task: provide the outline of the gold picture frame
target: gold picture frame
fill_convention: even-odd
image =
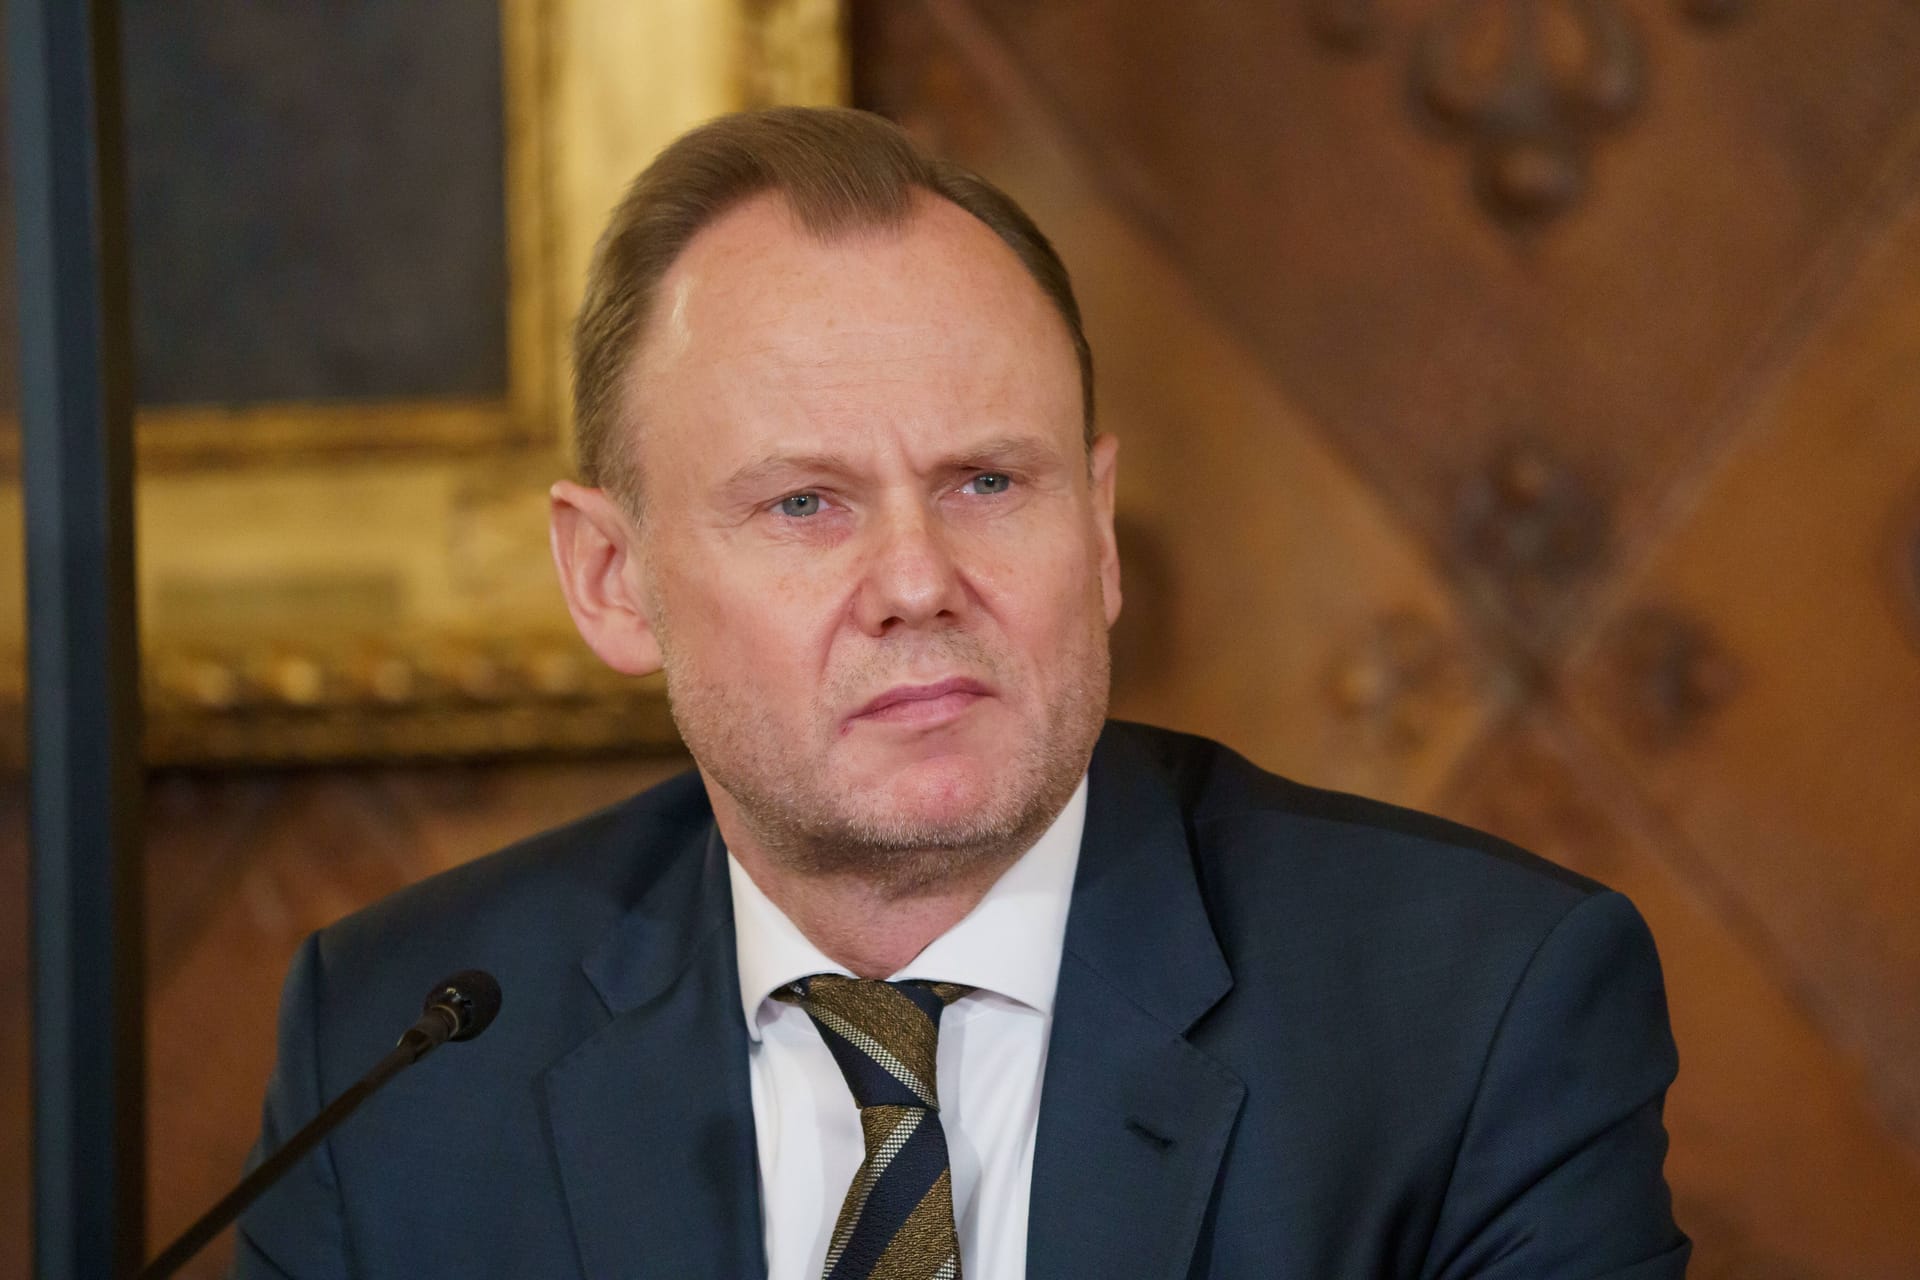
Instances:
[[[545,534],[545,489],[568,471],[565,333],[594,241],[622,187],[664,143],[695,122],[732,109],[775,102],[844,102],[848,92],[841,0],[501,0],[509,301],[507,393],[499,399],[156,409],[136,420],[139,570],[147,756],[154,765],[284,764],[678,748],[660,682],[624,680],[603,668],[574,636],[549,565]],[[0,669],[0,701],[21,697],[23,621],[17,603],[0,628],[14,654]],[[24,601],[18,546],[0,549],[0,601]],[[18,539],[18,486],[0,493],[0,527]]]

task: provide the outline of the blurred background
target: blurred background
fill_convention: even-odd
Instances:
[[[403,884],[619,797],[684,767],[657,686],[615,682],[574,641],[544,559],[544,486],[565,472],[564,332],[593,239],[620,187],[669,137],[717,111],[775,101],[846,102],[880,111],[1015,194],[1056,241],[1074,274],[1095,352],[1101,425],[1123,439],[1120,514],[1127,608],[1116,634],[1115,713],[1209,734],[1291,777],[1427,808],[1504,835],[1629,893],[1660,943],[1683,1070],[1669,1101],[1670,1177],[1702,1278],[1920,1278],[1920,3],[1902,0],[418,0],[395,4],[127,0],[121,4],[138,422],[139,589],[147,727],[148,1226],[155,1247],[176,1234],[235,1178],[254,1134],[283,970],[305,933]],[[0,1276],[27,1274],[27,1045],[19,491],[0,486]],[[0,201],[0,412],[12,423],[16,391],[10,205]],[[193,1274],[219,1274],[224,1241]]]

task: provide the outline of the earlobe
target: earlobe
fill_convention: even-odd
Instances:
[[[550,546],[567,606],[579,633],[595,654],[613,670],[632,677],[650,674],[662,668],[661,654],[637,570],[638,534],[627,515],[605,491],[562,481],[550,489]]]
[[[1121,576],[1115,528],[1118,439],[1110,434],[1101,434],[1094,441],[1091,454],[1093,500],[1099,546],[1099,570],[1106,620],[1110,628],[1117,620],[1122,607]]]

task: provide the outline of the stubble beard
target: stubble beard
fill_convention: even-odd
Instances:
[[[1056,689],[1038,724],[1014,754],[996,767],[980,801],[963,815],[935,818],[895,809],[891,795],[851,793],[825,777],[814,743],[776,720],[732,682],[706,678],[670,644],[662,644],[669,704],[684,741],[705,776],[729,795],[753,838],[766,855],[791,872],[811,877],[850,877],[889,897],[917,893],[954,883],[986,868],[1009,865],[1034,844],[1071,797],[1083,776],[1108,708],[1110,664],[1106,630],[1095,623],[1082,638],[1079,651],[1061,656],[1075,674]],[[945,633],[925,642],[942,659],[1006,688],[990,652],[965,633]],[[833,722],[825,704],[815,709],[815,724]],[[900,660],[886,656],[873,665],[901,669]],[[839,683],[869,689],[856,676]]]

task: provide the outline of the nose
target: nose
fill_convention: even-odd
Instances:
[[[924,501],[902,501],[871,522],[867,530],[862,579],[854,607],[856,624],[867,634],[878,637],[896,629],[935,626],[955,621],[963,606],[965,591],[950,532]]]

